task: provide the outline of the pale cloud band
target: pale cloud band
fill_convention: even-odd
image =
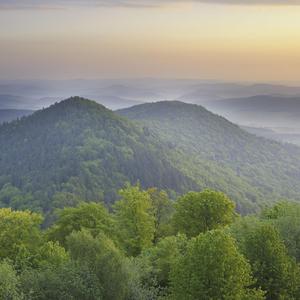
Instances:
[[[0,0],[0,9],[41,9],[60,8],[76,6],[82,6],[117,7],[154,7],[174,3],[186,3],[187,1],[191,2],[200,3],[212,4],[235,5],[300,5],[300,0],[50,0]]]

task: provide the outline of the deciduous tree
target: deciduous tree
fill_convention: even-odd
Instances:
[[[195,237],[200,233],[219,228],[229,224],[233,221],[235,214],[234,210],[236,205],[223,193],[209,190],[206,190],[202,192],[190,192],[179,198],[176,204],[176,211],[174,215],[174,225],[180,233],[184,233],[189,237]]]
[[[136,256],[145,248],[150,247],[154,238],[155,228],[155,219],[153,214],[150,195],[145,191],[140,190],[139,186],[128,186],[120,191],[121,200],[117,201],[114,206],[115,215],[119,236],[125,250],[129,255]]]
[[[255,300],[264,299],[263,294],[260,290],[254,290],[249,287],[255,282],[251,275],[251,270],[250,266],[244,257],[238,252],[234,240],[220,229],[201,234],[197,237],[191,239],[188,245],[188,248],[185,254],[178,258],[172,269],[171,275],[172,297],[176,300],[192,300],[199,299],[203,300],[216,299],[220,300],[225,299],[239,300],[242,299],[251,299]]]

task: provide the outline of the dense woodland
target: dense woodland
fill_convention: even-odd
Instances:
[[[172,199],[191,190],[199,191],[208,188],[226,193],[236,204],[238,212],[245,214],[259,211],[264,205],[273,203],[279,199],[299,200],[300,196],[300,150],[297,146],[286,145],[260,138],[245,132],[237,126],[199,106],[176,102],[165,102],[141,105],[115,113],[96,103],[82,98],[74,97],[37,112],[30,116],[0,126],[0,206],[16,209],[28,209],[46,214],[46,223],[50,224],[55,209],[78,204],[80,200],[89,201],[103,201],[111,205],[118,197],[116,191],[123,187],[126,182],[134,184],[138,182],[146,189],[154,186],[165,190]]]
[[[300,299],[300,219],[299,188],[300,152],[299,148],[270,141],[248,134],[233,124],[201,107],[177,102],[142,105],[115,113],[94,102],[76,97],[57,104],[16,121],[0,125],[0,299],[107,300],[287,300]]]
[[[195,183],[169,162],[167,158],[168,149],[161,145],[160,140],[145,134],[143,128],[134,125],[128,120],[117,115],[100,105],[94,102],[78,98],[72,98],[35,113],[31,116],[11,123],[5,124],[0,127],[0,202],[2,206],[18,209],[26,208],[47,213],[64,206],[73,206],[81,199],[88,201],[101,201],[112,202],[117,198],[116,191],[128,181],[134,183],[138,181],[145,187],[157,186],[171,191],[182,192],[196,187]]]
[[[299,199],[300,191],[300,148],[289,144],[284,144],[258,137],[246,132],[236,125],[198,105],[188,104],[176,101],[167,101],[163,102],[145,104],[122,110],[118,112],[122,115],[138,122],[156,134],[166,143],[177,149],[170,154],[175,164],[182,172],[195,180],[200,189],[211,188],[225,192],[237,203],[238,210],[243,213],[249,213],[261,208],[261,204],[271,203],[280,198]]]
[[[6,208],[0,209],[0,299],[63,299],[90,300],[94,299],[121,300],[165,299],[174,300],[219,299],[254,300],[265,299],[272,300],[300,298],[300,269],[299,265],[300,253],[300,205],[292,202],[281,202],[264,210],[257,216],[242,217],[236,213],[234,203],[222,193],[209,190],[198,192],[190,192],[178,198],[176,202],[170,200],[166,192],[155,189],[142,190],[139,186],[128,185],[119,191],[120,199],[115,203],[110,211],[101,203],[81,203],[76,206],[57,210],[54,224],[41,231],[42,215],[28,211],[16,211]]]

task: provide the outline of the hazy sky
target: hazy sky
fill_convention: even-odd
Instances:
[[[274,80],[300,81],[300,0],[248,0],[193,0],[56,0],[0,0],[0,78],[74,78],[151,77],[202,78],[208,79],[268,81]]]

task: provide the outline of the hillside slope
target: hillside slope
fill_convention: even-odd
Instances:
[[[156,136],[144,132],[143,128],[135,125],[131,122],[107,109],[103,106],[91,101],[75,97],[61,102],[18,121],[0,126],[0,205],[5,206],[10,206],[14,208],[29,208],[46,212],[65,205],[74,205],[79,198],[88,201],[113,201],[116,197],[116,191],[128,181],[132,183],[140,182],[144,188],[155,186],[180,192],[190,189],[196,186],[194,182],[175,168],[167,159],[168,148],[164,148]]]
[[[175,102],[161,102],[141,105],[118,111],[118,113],[142,124],[160,136],[162,140],[171,145],[176,150],[176,154],[171,158],[175,166],[185,174],[195,179],[200,187],[206,187],[215,188],[225,192],[233,198],[238,204],[238,208],[244,212],[250,211],[268,202],[275,201],[282,197],[300,200],[300,148],[290,145],[284,145],[277,142],[258,137],[246,132],[225,119],[210,112],[200,106],[173,101]]]

